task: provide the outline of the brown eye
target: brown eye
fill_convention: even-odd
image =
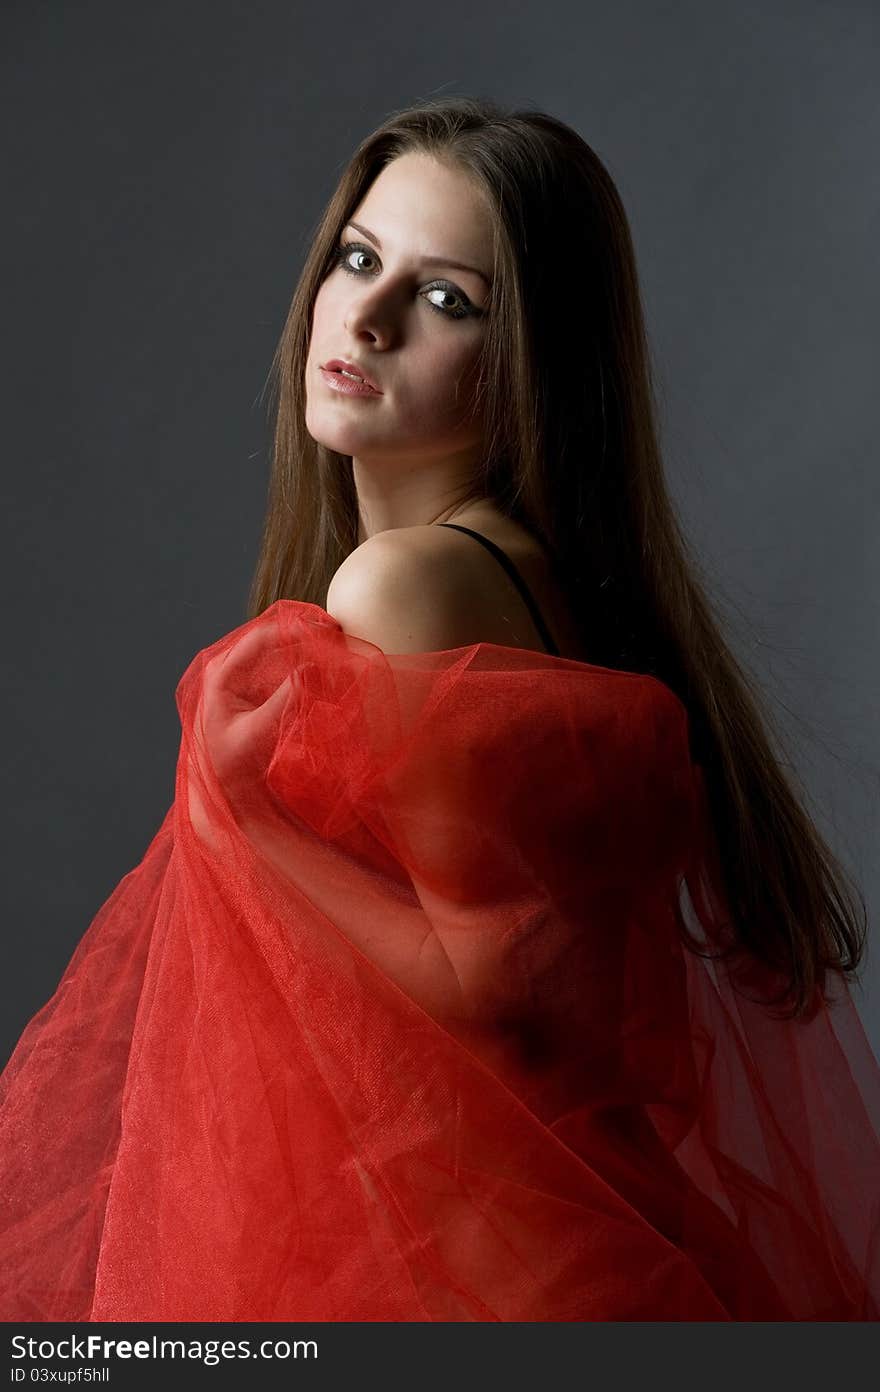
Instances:
[[[451,283],[442,280],[434,282],[422,292],[428,305],[431,309],[449,319],[460,319],[466,317],[478,317],[484,312],[473,304]],[[346,273],[357,276],[374,273],[370,269],[352,264],[355,256],[366,256],[376,262],[375,253],[369,248],[359,243],[343,243],[336,251],[334,265],[340,266]],[[447,303],[440,304],[428,299],[427,295],[439,292],[445,299]],[[458,307],[450,306],[448,302],[450,298],[458,301]]]
[[[353,270],[356,273],[364,268],[351,265],[351,257],[355,255],[371,257],[372,253],[368,249],[357,246],[346,246],[340,249],[339,258],[343,263],[345,269]]]
[[[468,312],[461,297],[457,291],[442,285],[435,284],[423,293],[427,294],[439,294],[444,297],[447,303],[441,304],[428,300],[433,308],[441,309],[453,317],[459,317]],[[459,301],[459,308],[449,304],[450,299]]]

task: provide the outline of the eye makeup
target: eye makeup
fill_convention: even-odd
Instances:
[[[482,316],[484,312],[481,308],[473,304],[457,286],[445,279],[436,279],[426,286],[422,294],[426,296],[432,292],[439,291],[457,298],[459,302],[458,307],[451,307],[435,303],[429,299],[425,300],[430,308],[448,318],[457,319]],[[357,268],[350,263],[351,256],[356,252],[378,259],[374,250],[364,244],[356,242],[343,242],[337,247],[334,257],[334,265],[338,265],[349,274],[356,276],[375,274],[373,272]]]

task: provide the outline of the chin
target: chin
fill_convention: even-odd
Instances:
[[[347,452],[339,442],[348,432],[336,425],[335,429],[333,423],[328,421],[324,412],[311,408],[307,400],[305,414],[305,422],[306,430],[315,442],[340,452]]]
[[[306,411],[305,424],[307,432],[316,443],[342,455],[356,456],[367,443],[359,438],[356,431],[328,423],[324,420],[312,418]]]

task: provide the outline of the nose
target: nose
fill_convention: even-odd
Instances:
[[[359,286],[350,301],[344,319],[344,327],[354,340],[368,342],[379,348],[387,348],[392,344],[399,332],[393,294],[376,286],[367,287]]]

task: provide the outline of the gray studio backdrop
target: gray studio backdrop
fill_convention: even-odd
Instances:
[[[878,864],[878,478],[874,396],[878,311],[877,61],[880,15],[875,3],[560,3],[529,6],[450,0],[431,15],[408,4],[231,4],[31,3],[3,6],[0,69],[4,134],[3,378],[5,626],[6,902],[0,946],[3,1061],[32,1013],[46,1001],[93,914],[142,855],[171,800],[179,730],[173,688],[195,652],[242,622],[264,506],[269,442],[263,389],[311,228],[354,145],[392,109],[430,95],[468,93],[547,109],[577,127],[612,170],[633,224],[663,408],[663,436],[670,483],[725,611],[734,648],[760,680],[774,716],[790,736],[815,817],[866,894],[873,927],[864,987],[855,997],[875,1050],[880,1051],[880,868]],[[571,277],[579,275],[579,247],[568,248]]]

